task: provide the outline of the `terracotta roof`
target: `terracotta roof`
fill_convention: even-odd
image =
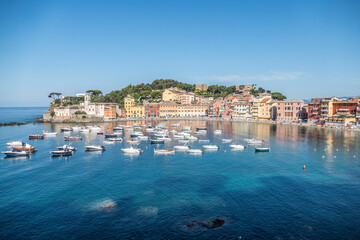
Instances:
[[[260,103],[265,103],[269,101],[270,99],[271,98],[267,98],[263,99]]]

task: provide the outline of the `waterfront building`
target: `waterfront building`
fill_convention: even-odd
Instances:
[[[201,117],[206,116],[208,106],[204,104],[192,104],[190,105],[179,105],[178,108],[178,115],[181,117]]]
[[[180,100],[181,104],[192,104],[194,102],[195,98],[195,94],[193,93],[185,93],[180,95]]]
[[[302,120],[307,119],[307,108],[306,110],[307,105],[304,101],[296,100],[291,100],[287,101],[277,101],[274,105],[274,110],[276,110],[275,115],[275,119],[279,121],[289,121]]]
[[[126,115],[127,117],[136,118],[143,118],[145,115],[145,107],[143,105],[139,105],[137,106],[132,106],[127,109],[126,110]]]
[[[232,115],[234,119],[245,119],[252,118],[252,104],[246,101],[242,101],[242,102],[235,103],[232,107],[233,107],[233,113]]]
[[[321,116],[321,98],[312,98],[309,104],[308,105],[308,119],[315,120],[319,120]]]
[[[127,94],[124,99],[124,105],[125,109],[129,109],[131,107],[135,105],[135,98],[128,94]]]
[[[225,104],[229,104],[232,105],[238,102],[239,101],[236,97],[232,96],[229,96],[224,99],[225,103]]]
[[[148,118],[152,118],[159,117],[160,115],[160,109],[159,104],[148,104],[146,105],[145,106],[145,117]]]
[[[162,95],[162,100],[166,102],[171,101],[180,101],[180,97],[181,95],[186,93],[186,91],[175,87],[171,88],[165,89]]]
[[[219,115],[219,109],[222,103],[222,101],[215,101],[208,104],[208,109],[207,116],[210,117],[218,117]]]
[[[334,101],[330,101],[328,105],[329,110],[328,118],[327,116],[326,121],[333,122],[342,122],[340,123],[356,122],[356,118],[355,120],[357,107],[357,102],[353,101],[342,101],[336,100]]]
[[[259,102],[258,107],[258,118],[261,119],[267,119],[267,120],[271,119],[271,108],[275,101],[273,99],[269,98],[264,98]]]
[[[159,115],[160,117],[173,118],[178,116],[178,104],[175,102],[164,102],[159,104]]]
[[[324,120],[328,117],[330,113],[329,112],[329,103],[333,101],[338,101],[339,99],[335,97],[330,97],[328,98],[321,98],[321,104],[320,109],[321,115],[320,115],[321,117],[320,118]]]
[[[207,91],[208,87],[207,89],[207,84],[196,84],[195,87],[195,92],[200,91]]]
[[[117,118],[117,109],[116,105],[110,104],[108,105],[106,105],[104,109],[104,119],[107,120],[113,120]]]

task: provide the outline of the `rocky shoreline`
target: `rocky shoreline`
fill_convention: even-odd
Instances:
[[[41,118],[36,118],[36,119],[31,121],[25,122],[12,122],[4,123],[0,123],[0,127],[3,126],[16,126],[25,125],[29,123],[42,123],[43,121],[43,119]]]

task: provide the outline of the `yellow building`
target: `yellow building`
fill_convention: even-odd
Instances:
[[[165,103],[161,103],[159,106],[159,116],[162,117],[177,117],[178,115],[178,104],[174,102],[167,102]]]
[[[274,100],[270,98],[264,98],[259,102],[258,107],[258,118],[261,119],[270,119],[271,117],[271,109],[272,105],[274,102]]]
[[[143,106],[132,106],[127,109],[126,110],[126,117],[141,118],[143,118],[145,115],[145,107]]]
[[[168,101],[180,101],[180,97],[181,95],[186,93],[187,92],[178,88],[174,87],[175,88],[171,88],[165,89],[162,95],[162,100],[167,102]]]
[[[178,108],[178,115],[181,117],[198,117],[205,116],[208,108],[208,105],[202,104],[194,104],[190,105],[179,105]]]
[[[126,110],[131,107],[134,106],[135,106],[135,100],[133,96],[132,98],[132,96],[128,94],[128,95],[125,96],[124,101],[124,107]]]

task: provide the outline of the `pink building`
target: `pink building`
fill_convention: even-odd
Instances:
[[[276,113],[272,115],[276,117],[276,120],[280,120],[281,121],[286,120],[293,121],[303,119],[307,119],[307,114],[306,105],[307,104],[302,101],[296,100],[292,100],[288,101],[277,101],[274,107],[275,112]]]

